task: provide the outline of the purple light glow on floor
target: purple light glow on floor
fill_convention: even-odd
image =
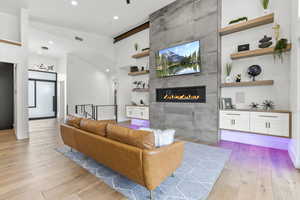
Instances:
[[[134,129],[145,128],[149,128],[150,126],[150,122],[149,120],[133,119],[132,118],[130,128]]]
[[[288,150],[289,142],[290,144],[290,139],[288,138],[277,137],[261,135],[256,134],[252,134],[234,131],[228,131],[222,130],[221,133],[221,139],[227,141],[235,142],[253,145],[271,148],[279,149],[284,150]]]

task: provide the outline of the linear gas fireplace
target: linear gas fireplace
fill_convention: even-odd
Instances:
[[[197,86],[195,87],[188,87],[168,88],[162,88],[156,89],[156,101],[158,102],[162,102],[181,103],[206,103],[206,86]]]

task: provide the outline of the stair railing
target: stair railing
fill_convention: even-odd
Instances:
[[[80,105],[76,105],[75,108],[75,112],[76,114],[89,119],[98,120],[114,120],[118,121],[118,105],[99,105],[87,104],[84,104]]]

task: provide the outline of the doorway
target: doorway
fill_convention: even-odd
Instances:
[[[14,64],[0,62],[0,130],[13,129],[14,119]]]
[[[31,120],[44,119],[57,118],[57,74],[52,72],[48,72],[31,70],[29,72],[29,82],[28,86],[29,86],[28,92],[29,112],[29,119]]]

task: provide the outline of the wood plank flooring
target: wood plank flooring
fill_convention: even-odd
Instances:
[[[59,134],[58,123],[54,120],[30,121],[30,132],[31,136],[30,140],[16,141],[13,131],[0,131],[0,200],[103,200],[122,200],[126,198],[86,171],[53,149],[62,144]],[[219,146],[229,149],[233,151],[232,155],[223,172],[207,200],[300,200],[300,172],[293,168],[292,164],[288,156],[287,152],[278,150],[228,142],[221,142]]]

